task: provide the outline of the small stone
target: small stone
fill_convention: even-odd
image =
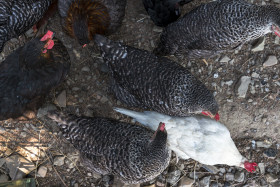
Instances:
[[[224,168],[219,168],[220,172],[224,174],[226,171],[226,169]]]
[[[203,179],[199,181],[199,186],[208,187],[209,187],[210,183],[210,180],[211,176],[205,176],[207,177],[203,177]]]
[[[153,29],[154,33],[155,32],[161,33],[163,29],[160,27],[154,26]]]
[[[194,182],[194,180],[189,178],[190,177],[184,177],[180,180],[179,187],[192,187],[192,185]]]
[[[262,37],[256,40],[255,41],[252,45],[253,45],[252,49],[250,49],[254,52],[263,51],[264,49],[265,41],[265,37]]]
[[[227,63],[231,60],[228,56],[225,56],[219,61],[223,63]]]
[[[215,79],[219,77],[219,74],[217,73],[215,73],[213,77],[215,78]]]
[[[46,176],[47,172],[47,167],[43,166],[40,166],[37,173],[39,176],[39,177],[43,177],[44,178]]]
[[[257,147],[262,148],[260,147],[269,148],[272,144],[268,142],[258,141],[256,143]]]
[[[263,66],[266,67],[272,66],[277,64],[278,62],[277,57],[275,56],[271,56],[273,55],[269,56],[267,60],[264,62]]]
[[[5,182],[9,181],[9,176],[5,175],[6,174],[1,174],[0,177],[0,184],[4,182]]]
[[[56,158],[55,156],[54,163],[53,164],[58,166],[62,166],[64,164],[65,156],[57,156]]]
[[[277,181],[278,179],[276,175],[272,174],[266,174],[265,176],[268,183],[273,183]]]
[[[90,68],[88,66],[84,66],[81,70],[81,71],[88,72],[90,71]]]
[[[230,173],[227,173],[225,176],[226,181],[233,181],[234,179],[234,174]]]
[[[59,107],[66,107],[66,91],[64,90],[56,97],[55,102]]]
[[[249,85],[251,82],[251,77],[247,76],[242,76],[239,81],[237,91],[238,97],[243,98],[247,97],[246,96],[246,94],[248,90]]]
[[[181,171],[179,170],[175,170],[175,171],[168,173],[167,176],[166,181],[171,184],[174,185],[178,182],[181,175]]]
[[[272,148],[269,148],[264,151],[264,155],[270,158],[275,158],[277,154],[277,150]]]
[[[231,80],[225,82],[226,85],[231,86],[233,83],[233,81]]]
[[[234,178],[235,181],[240,183],[244,181],[245,177],[245,176],[244,172],[241,172],[239,171],[235,173]]]
[[[21,137],[25,138],[27,135],[27,133],[25,132],[21,132],[20,135]]]
[[[260,75],[258,73],[254,72],[250,75],[254,78],[260,78]]]
[[[265,173],[265,167],[264,163],[259,163],[258,166],[262,175],[263,174]]]
[[[77,91],[81,89],[77,87],[73,87],[72,89],[73,91]]]

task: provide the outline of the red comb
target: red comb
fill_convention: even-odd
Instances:
[[[279,27],[272,25],[272,29],[277,36],[280,37],[280,31]]]
[[[40,41],[44,41],[48,39],[52,39],[53,38],[53,34],[54,34],[52,31],[48,30],[46,34],[40,39]]]
[[[255,167],[259,166],[257,165],[258,164],[254,162],[252,163],[251,163],[247,161],[245,163],[244,161],[244,166],[246,170],[252,173],[252,172],[256,170]]]
[[[165,123],[161,123],[160,126],[160,131],[164,131],[165,129]]]
[[[52,40],[50,40],[45,44],[43,52],[44,53],[48,52],[47,51],[47,49],[52,49],[54,45],[54,41]]]
[[[219,113],[217,113],[214,118],[216,121],[219,121],[220,119]]]

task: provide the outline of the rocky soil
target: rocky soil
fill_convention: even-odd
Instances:
[[[153,181],[145,184],[130,186],[176,186],[185,187],[198,186],[202,187],[207,186],[271,186],[276,187],[280,186],[280,176],[279,169],[280,165],[279,148],[280,135],[279,131],[280,121],[280,76],[279,37],[271,34],[243,46],[237,50],[222,54],[212,59],[207,59],[208,66],[202,60],[190,61],[180,61],[179,63],[186,67],[213,91],[220,107],[221,122],[228,127],[235,142],[241,153],[249,159],[259,164],[256,173],[249,173],[241,168],[225,166],[205,166],[192,160],[180,160],[177,164],[175,156],[166,171]],[[30,177],[36,178],[37,186],[108,186],[112,184],[112,178],[89,172],[79,161],[79,153],[62,137],[55,123],[50,122],[45,116],[47,110],[58,109],[80,115],[109,117],[130,122],[131,119],[118,114],[111,109],[115,106],[126,107],[112,95],[108,87],[110,81],[108,71],[93,43],[83,50],[79,44],[65,34],[61,28],[59,15],[57,14],[48,21],[47,29],[55,30],[56,37],[63,41],[71,57],[72,63],[70,74],[65,82],[50,94],[47,101],[39,110],[35,119],[27,121],[8,120],[0,122],[0,182]],[[127,6],[126,15],[123,24],[118,33],[111,35],[110,39],[122,41],[129,45],[150,51],[155,47],[162,29],[155,26],[148,17],[142,4],[141,0],[129,0]],[[33,37],[33,32],[27,32],[23,37],[9,41],[4,50],[0,55],[0,62],[4,60],[7,55]],[[272,4],[280,7],[280,0],[249,0],[257,4]],[[183,8],[185,13],[206,0],[195,0],[189,5]],[[113,186],[126,186],[118,180],[114,180]]]

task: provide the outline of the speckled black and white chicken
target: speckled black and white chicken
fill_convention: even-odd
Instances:
[[[29,110],[33,111],[37,109],[43,100],[42,100],[51,90],[53,88],[60,84],[64,79],[68,72],[70,67],[70,58],[64,45],[58,40],[53,38],[53,33],[49,31],[41,38],[34,38],[23,46],[19,48],[7,57],[0,65],[0,120],[4,120],[10,118],[16,118],[22,115]]]
[[[192,1],[193,0],[143,0],[143,4],[147,12],[150,16],[152,20],[157,26],[164,27],[171,23],[175,21],[180,17],[181,13],[180,6],[181,6],[188,3]]]
[[[158,47],[155,49],[155,53],[161,55],[174,55],[180,58],[186,57],[191,58],[204,58],[211,57],[226,50],[234,49],[251,40],[256,39],[268,33],[274,32],[276,35],[280,36],[280,9],[274,6],[268,5],[261,6],[249,3],[242,0],[218,0],[200,6],[185,15],[177,21],[169,25],[163,30]]]
[[[42,18],[48,9],[52,2],[52,0],[0,0],[0,52],[2,51],[5,43],[9,40],[17,37],[24,33],[28,30]]]
[[[171,154],[171,152],[167,147],[167,133],[165,129],[165,124],[159,123],[155,133],[152,131],[142,126],[121,122],[111,119],[102,118],[78,117],[74,115],[67,115],[56,112],[50,112],[49,117],[58,123],[61,129],[63,136],[74,145],[74,147],[80,151],[81,161],[92,171],[105,175],[113,175],[119,178],[125,183],[140,183],[152,180],[154,178],[160,174],[168,166]]]
[[[170,149],[174,151],[179,158],[186,159],[191,158],[198,161],[203,164],[210,165],[223,164],[245,168],[249,172],[255,171],[256,163],[250,163],[245,157],[240,154],[233,141],[227,128],[222,124],[209,118],[201,116],[183,117],[175,117],[161,114],[153,111],[137,112],[120,108],[115,108],[116,111],[129,116],[144,125],[152,129],[156,129],[159,122],[162,122],[166,124],[166,128],[168,135],[168,145]]]
[[[65,29],[70,36],[78,40],[79,44],[85,46],[92,40],[95,34],[111,34],[115,32],[121,25],[125,14],[126,0],[59,0],[58,5],[59,11],[62,18],[62,24]]]
[[[156,56],[150,52],[125,45],[118,42],[114,42],[100,35],[96,35],[95,41],[100,48],[103,59],[108,65],[112,74],[112,89],[118,99],[129,106],[144,108],[174,116],[187,116],[198,113],[202,113],[218,120],[219,118],[218,109],[218,105],[214,97],[210,91],[184,67],[166,58]]]

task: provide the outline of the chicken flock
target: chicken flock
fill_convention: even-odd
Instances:
[[[180,18],[180,6],[193,2],[190,0],[143,0],[143,5],[154,23],[159,26],[164,27],[160,37],[158,45],[153,52],[135,48],[107,38],[112,33],[117,32],[122,23],[126,9],[126,0],[0,0],[0,53],[6,42],[12,38],[16,38],[37,24],[41,20],[46,20],[52,4],[55,4],[61,18],[62,30],[72,37],[83,47],[93,41],[100,51],[102,57],[109,68],[111,79],[110,89],[117,99],[129,107],[147,110],[143,112],[139,112],[120,108],[114,108],[118,112],[130,116],[143,125],[132,124],[106,118],[77,116],[57,111],[52,111],[48,113],[49,118],[57,122],[64,137],[80,151],[81,160],[87,168],[103,175],[114,175],[125,183],[139,183],[151,180],[163,172],[168,167],[172,150],[181,159],[193,159],[208,165],[225,164],[244,168],[252,173],[257,165],[241,155],[235,145],[226,126],[218,122],[220,118],[218,111],[219,106],[212,92],[183,66],[162,56],[174,55],[179,59],[185,58],[189,59],[210,58],[221,52],[234,49],[247,42],[272,32],[280,37],[280,9],[270,5],[255,5],[242,0],[219,0],[200,5]],[[36,110],[44,101],[45,96],[67,78],[71,62],[66,48],[61,41],[54,37],[55,33],[49,31],[42,35],[37,36],[9,55],[0,65],[0,120],[19,117],[23,115],[29,110]]]

